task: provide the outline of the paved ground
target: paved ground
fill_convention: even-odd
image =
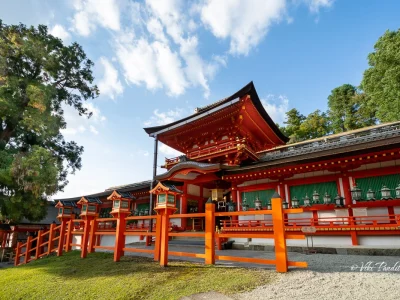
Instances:
[[[219,300],[234,299],[272,299],[291,300],[333,299],[337,300],[346,299],[374,300],[381,299],[399,299],[400,293],[400,257],[392,256],[374,256],[326,254],[307,254],[288,252],[289,260],[296,261],[305,261],[309,263],[307,269],[291,268],[288,273],[279,274],[276,282],[256,289],[250,292],[236,295],[229,297],[214,292],[194,295],[182,299],[188,300],[213,299]],[[238,256],[274,259],[274,252],[241,250],[223,250],[216,253],[231,256]],[[274,270],[274,266],[261,265],[223,261],[216,261],[217,265],[240,266],[254,268],[262,268]],[[169,246],[169,251],[181,251],[199,253],[204,249],[197,246],[186,246],[173,244]],[[175,259],[203,262],[203,259],[176,257],[169,257]],[[139,254],[145,256],[152,257],[146,254]]]

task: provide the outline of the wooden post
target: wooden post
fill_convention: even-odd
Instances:
[[[125,219],[127,215],[123,213],[118,213],[117,219],[116,232],[115,238],[114,257],[114,262],[116,262],[120,261],[120,257],[124,254],[123,248],[125,247],[125,233],[124,235],[126,228],[126,219]]]
[[[84,223],[84,230],[81,242],[81,258],[86,258],[88,249],[88,243],[90,228],[90,223],[91,219],[87,217],[85,218],[87,218]]]
[[[288,263],[286,242],[285,235],[285,231],[283,213],[282,204],[282,200],[279,195],[280,194],[275,193],[272,197],[271,202],[272,200],[272,213],[274,236],[275,251],[276,267],[277,272],[288,272]]]
[[[231,191],[231,197],[232,203],[235,203],[236,212],[238,209],[238,205],[239,205],[237,197],[237,185],[233,183],[232,182]],[[238,216],[231,216],[231,220],[234,221],[238,221]]]
[[[29,235],[27,239],[26,246],[25,254],[25,258],[24,263],[26,264],[28,263],[30,258],[31,242],[32,237]]]
[[[154,257],[154,261],[159,261],[160,259],[160,254],[161,236],[161,231],[162,219],[161,215],[157,215],[156,224],[156,233],[155,240]]]
[[[95,250],[94,246],[96,241],[96,237],[95,233],[97,229],[97,224],[98,224],[94,218],[93,220],[91,220],[90,232],[89,243],[89,247],[88,251],[89,253],[93,253]]]
[[[168,245],[169,239],[168,235],[169,231],[169,218],[168,209],[167,209],[160,211],[161,215],[161,220],[160,249],[160,266],[165,267],[168,265]]]
[[[55,232],[54,228],[56,227],[56,223],[55,225],[54,223],[50,225],[48,241],[48,244],[47,255],[50,255],[51,251],[52,251],[53,243],[54,236]]]
[[[215,218],[214,214],[215,212],[215,205],[212,203],[206,203],[205,212],[205,219],[206,223],[205,228],[205,264],[215,264]]]
[[[20,256],[19,258],[21,251],[21,242],[18,242],[17,244],[15,257],[14,264],[16,266],[18,266],[20,262]]]
[[[57,250],[57,256],[62,256],[62,254],[64,246],[65,231],[66,225],[66,220],[62,220],[60,228],[59,238]]]
[[[181,194],[181,206],[182,208],[180,213],[182,214],[186,214],[187,212],[187,183],[184,183],[183,188],[183,194]],[[187,218],[182,218],[181,221],[181,227],[185,229],[186,231],[187,223]]]
[[[41,244],[43,243],[42,230],[39,230],[38,233],[37,237],[37,241],[36,250],[35,259],[39,259],[40,257],[41,252],[40,250],[42,249]]]
[[[69,252],[71,249],[72,238],[72,234],[73,220],[69,220],[68,222],[68,226],[66,234],[65,252]]]

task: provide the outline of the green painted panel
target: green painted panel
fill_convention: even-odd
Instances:
[[[357,185],[362,191],[362,199],[366,199],[366,195],[367,191],[371,188],[374,192],[375,190],[375,195],[376,199],[381,199],[381,193],[380,191],[383,185],[386,185],[390,190],[391,188],[391,195],[394,199],[395,195],[395,189],[398,185],[400,182],[400,174],[392,174],[394,175],[375,176],[377,177],[360,178],[355,180]]]
[[[323,197],[327,192],[331,197],[331,202],[338,195],[337,183],[334,181],[330,182],[327,182],[311,184],[302,185],[290,186],[290,195],[292,200],[295,196],[299,200],[301,205],[305,204],[303,199],[307,194],[311,201],[312,199],[313,192],[316,191],[320,194],[320,198],[319,203],[323,203]]]
[[[266,204],[270,202],[272,196],[275,192],[275,190],[273,189],[267,189],[269,190],[265,190],[246,192],[242,192],[241,195],[242,203],[245,198],[246,202],[249,206],[249,208],[255,208],[254,202],[258,196],[262,203],[262,207],[266,207],[268,205]]]
[[[141,210],[143,211],[149,208],[149,203],[143,203],[141,204],[137,204],[136,209],[136,210],[141,211]]]

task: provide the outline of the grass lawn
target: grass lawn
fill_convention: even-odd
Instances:
[[[80,251],[72,251],[60,257],[50,257],[41,259],[22,266],[4,269],[0,269],[0,299],[179,299],[180,297],[202,292],[213,291],[229,294],[251,290],[257,286],[267,284],[275,280],[276,276],[275,272],[270,270],[237,268],[216,266],[206,266],[202,264],[175,261],[169,262],[169,267],[165,268],[160,267],[158,263],[148,258],[127,256],[122,258],[120,262],[114,264],[112,253],[92,253],[85,259],[80,259]]]

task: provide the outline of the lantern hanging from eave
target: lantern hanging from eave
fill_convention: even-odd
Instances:
[[[400,199],[400,182],[399,184],[396,188],[395,191],[396,199]]]
[[[375,191],[374,191],[370,188],[367,192],[366,197],[367,195],[367,201],[374,201],[376,199],[375,196]]]
[[[297,196],[293,197],[291,201],[292,207],[293,208],[299,208],[299,201],[297,197],[295,197]]]
[[[349,191],[351,192],[351,196],[353,201],[360,201],[362,198],[362,190],[356,185]]]
[[[310,199],[308,196],[308,194],[305,194],[307,195],[303,198],[303,202],[304,206],[309,207],[311,206]]]
[[[343,207],[344,205],[344,198],[339,195],[337,195],[334,200],[335,200],[335,206],[338,207]]]
[[[383,185],[381,191],[382,200],[387,200],[391,199],[391,191],[387,186]]]
[[[326,192],[323,198],[324,204],[330,204],[331,202],[331,196]]]

